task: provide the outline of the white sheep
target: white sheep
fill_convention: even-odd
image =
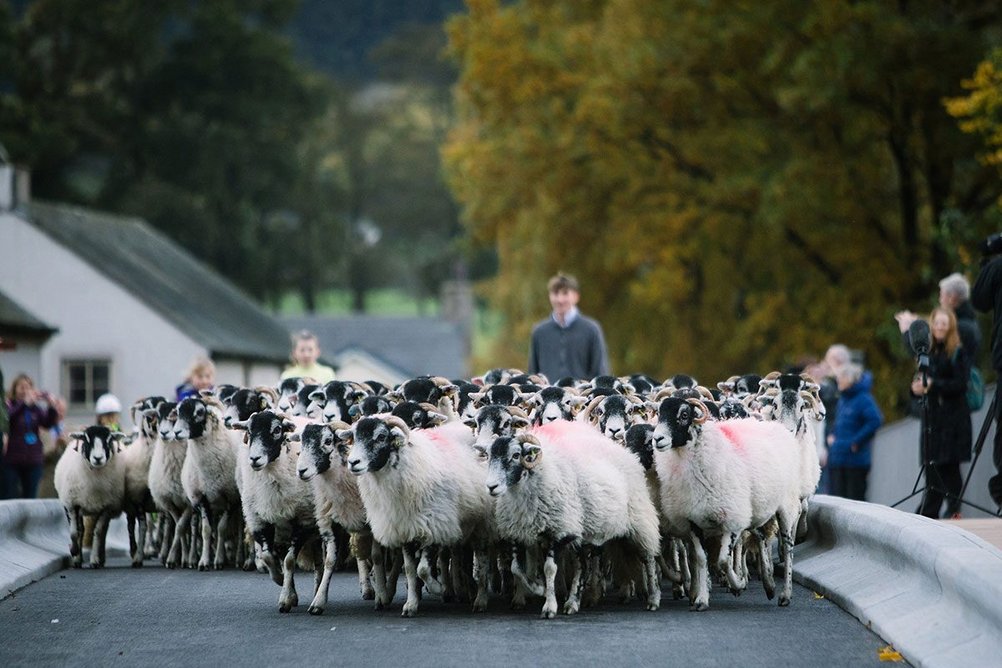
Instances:
[[[581,547],[600,547],[614,541],[625,542],[634,556],[643,561],[648,610],[658,610],[661,594],[656,572],[656,560],[661,545],[657,512],[648,492],[643,467],[630,453],[586,424],[558,420],[513,437],[498,438],[490,447],[487,489],[496,498],[495,519],[500,538],[528,546],[544,544],[546,557],[543,568],[545,579],[543,588],[531,582],[514,559],[511,570],[525,588],[545,597],[542,616],[551,619],[557,612],[555,582],[559,552],[568,545],[578,553],[564,610],[569,615],[579,610],[584,583],[582,561],[588,557]]]
[[[65,450],[56,465],[54,479],[57,494],[64,507],[69,524],[70,536],[70,550],[73,566],[79,569],[82,565],[81,535],[83,530],[83,516],[96,517],[90,559],[91,568],[104,567],[106,536],[110,520],[121,514],[125,491],[125,463],[115,454],[126,434],[111,431],[104,426],[92,426],[81,432],[72,432],[70,437],[78,442]]]
[[[690,538],[690,557],[694,573],[690,596],[694,610],[705,610],[709,604],[709,575],[703,539],[720,536],[720,546],[716,564],[725,574],[732,591],[738,592],[747,585],[747,577],[736,564],[744,563],[740,554],[745,530],[763,532],[760,557],[763,567],[771,561],[763,528],[775,517],[779,524],[781,558],[784,562],[786,579],[778,601],[781,606],[788,605],[792,592],[792,557],[793,535],[800,506],[800,485],[798,445],[792,434],[779,424],[750,418],[716,423],[707,421],[709,411],[699,400],[670,397],[660,402],[658,423],[653,433],[656,466],[661,484],[661,509],[671,534]]]
[[[189,397],[178,404],[174,424],[174,438],[187,441],[187,451],[181,474],[183,488],[191,504],[201,515],[202,550],[198,563],[198,570],[222,569],[226,562],[225,542],[230,519],[236,518],[240,507],[240,496],[235,476],[237,455],[241,439],[239,435],[224,426],[219,408],[208,398]],[[215,559],[212,560],[212,540],[214,531],[216,535]]]
[[[318,536],[312,493],[309,485],[300,479],[297,472],[298,459],[289,450],[289,435],[304,428],[310,421],[304,418],[290,418],[269,409],[253,414],[247,421],[232,422],[232,428],[246,432],[244,439],[247,444],[238,461],[242,486],[242,506],[245,518],[256,542],[261,546],[264,558],[273,578],[282,588],[279,598],[279,611],[285,613],[298,605],[298,595],[295,588],[294,575],[297,558],[303,549],[316,547]],[[313,559],[317,585],[321,578],[320,559]],[[280,579],[274,563],[276,554],[282,558]]]
[[[183,487],[181,474],[187,451],[187,443],[174,437],[174,422],[176,418],[176,402],[160,402],[154,409],[146,409],[150,419],[156,419],[158,423],[158,435],[154,442],[148,478],[148,483],[153,500],[160,512],[171,518],[161,539],[160,561],[169,569],[191,566],[189,555],[189,537],[193,510]]]
[[[441,586],[431,574],[429,550],[438,547],[471,546],[474,551],[474,577],[477,582],[477,593],[473,605],[474,611],[484,611],[487,604],[487,575],[486,548],[491,538],[488,534],[491,506],[483,481],[484,471],[472,446],[472,434],[463,424],[454,422],[432,429],[410,431],[401,419],[394,416],[361,418],[348,430],[338,430],[337,437],[351,444],[348,459],[349,470],[358,477],[359,489],[375,539],[388,548],[402,548],[407,582],[407,598],[401,614],[406,617],[414,616],[418,609],[418,576],[432,592],[441,591]],[[417,563],[417,551],[422,550],[421,562]]]
[[[157,508],[150,491],[148,478],[154,450],[154,445],[158,437],[158,416],[154,408],[166,399],[162,397],[154,396],[137,401],[131,408],[132,418],[138,429],[138,433],[119,454],[125,466],[125,490],[124,507],[127,518],[127,530],[129,537],[132,567],[142,567],[146,549],[148,513],[155,512]],[[139,416],[138,424],[136,421],[137,411]]]
[[[386,570],[386,559],[397,553],[386,550],[378,542],[374,542],[356,478],[348,471],[346,461],[347,449],[337,436],[337,431],[351,428],[347,423],[336,421],[325,424],[307,424],[302,431],[290,435],[291,440],[301,442],[297,468],[298,477],[312,486],[316,521],[324,546],[324,572],[313,601],[308,610],[311,614],[321,614],[326,607],[330,581],[338,558],[335,526],[339,525],[354,537],[360,590],[364,599],[375,599],[377,610],[389,605],[395,594],[399,567],[392,568],[388,576]]]

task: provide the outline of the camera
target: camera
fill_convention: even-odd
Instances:
[[[1002,253],[1002,231],[988,236],[982,243],[980,249],[983,256],[989,256]]]

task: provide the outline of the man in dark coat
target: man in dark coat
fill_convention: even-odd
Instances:
[[[528,373],[542,373],[552,382],[568,377],[589,380],[597,376],[609,374],[609,365],[603,332],[598,322],[581,314],[578,310],[579,288],[577,280],[572,276],[558,273],[548,283],[549,298],[553,311],[550,317],[536,324],[532,333],[528,365]]]
[[[971,288],[966,278],[961,273],[954,273],[939,281],[940,294],[939,299],[940,305],[953,311],[956,316],[959,335],[963,346],[971,363],[976,366],[979,358],[981,339],[981,333],[976,318],[976,313],[970,302],[970,296]]]
[[[991,345],[991,363],[998,377],[1002,378],[1002,321],[1002,254],[1002,234],[997,234],[987,239],[982,249],[984,254],[981,269],[973,287],[971,295],[971,304],[979,311],[993,313],[993,321]],[[1002,423],[999,419],[1002,415],[1002,402],[996,400],[995,407],[996,430],[993,449],[993,461],[997,472],[989,481],[989,491],[995,503],[1002,506],[1002,429],[998,428]]]

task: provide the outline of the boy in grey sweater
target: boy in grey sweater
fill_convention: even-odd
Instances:
[[[550,317],[536,324],[532,332],[528,368],[529,373],[542,373],[552,382],[568,377],[576,379],[591,379],[596,376],[609,374],[608,357],[602,329],[598,322],[581,314],[577,308],[579,297],[579,284],[573,276],[559,273],[548,281],[549,298],[553,311]]]

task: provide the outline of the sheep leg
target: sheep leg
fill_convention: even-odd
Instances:
[[[374,600],[376,596],[375,586],[372,580],[372,557],[374,542],[371,533],[365,532],[356,532],[351,534],[350,543],[353,547],[357,568],[360,594],[363,600]],[[385,589],[385,582],[383,588]]]
[[[545,581],[545,599],[541,614],[541,617],[545,619],[551,619],[555,617],[558,609],[555,588],[555,582],[558,569],[556,559],[556,553],[554,547],[552,546],[547,550],[543,569]]]
[[[489,558],[487,549],[483,548],[478,548],[473,551],[473,576],[476,582],[477,588],[477,593],[473,603],[473,612],[486,612],[489,598],[488,593],[489,570],[491,562]]]
[[[517,548],[513,548],[511,567],[511,571],[516,580],[517,585],[520,585],[524,591],[536,596],[546,596],[546,591],[545,584],[541,584],[534,581],[530,581],[526,574],[519,565]],[[520,602],[524,606],[524,596]],[[528,549],[527,551],[527,563],[528,561]],[[516,592],[516,597],[518,596],[518,592]],[[513,607],[515,603],[513,599]]]
[[[81,515],[78,508],[64,508],[64,512],[66,516],[69,525],[70,543],[70,551],[73,568],[82,568],[82,550],[80,537],[80,533],[82,525]]]
[[[298,596],[295,590],[294,578],[294,574],[296,563],[297,548],[295,540],[293,541],[286,552],[282,566],[282,572],[283,578],[282,589],[279,598],[279,613],[286,613],[290,612],[292,608],[298,605]]]
[[[163,537],[164,519],[164,514],[161,512],[152,512],[145,513],[147,522],[146,546],[144,553],[144,558],[152,558],[158,555],[161,542]]]
[[[777,516],[779,521],[780,553],[784,567],[784,583],[778,599],[778,606],[783,607],[789,606],[792,596],[793,556],[794,536],[796,525],[795,518],[781,510]]]
[[[105,564],[105,542],[110,516],[107,512],[102,512],[97,516],[94,527],[93,538],[90,559],[90,564],[91,568],[102,568]]]
[[[284,583],[284,579],[280,569],[276,564],[274,556],[275,552],[275,524],[266,524],[253,532],[255,543],[261,548],[261,558],[265,565],[273,581],[281,587]]]
[[[137,534],[137,542],[136,551],[133,557],[132,567],[136,568],[141,567],[146,556],[147,542],[147,534],[149,526],[147,520],[146,511],[140,510],[137,516],[138,529]]]
[[[211,569],[211,559],[213,524],[213,509],[207,500],[201,506],[201,538],[202,542],[201,555],[198,561],[198,571],[207,571]]]
[[[596,548],[591,555],[588,562],[587,567],[588,576],[585,582],[585,592],[583,598],[583,606],[590,607],[596,605],[602,600],[604,584],[603,582],[601,550]]]
[[[358,560],[360,571],[363,561],[371,564],[371,574],[372,586],[374,591],[375,609],[380,611],[391,602],[387,599],[386,582],[386,575],[385,562],[386,552],[381,545],[369,536],[368,540],[370,547],[368,560]]]
[[[227,553],[225,544],[229,526],[230,511],[227,509],[221,513],[216,526],[216,535],[215,558],[213,564],[214,570],[222,570],[225,568]]]
[[[451,567],[458,551],[444,546],[438,553],[437,566],[438,579],[442,586],[442,598],[443,602],[449,602],[457,600],[457,593],[460,589],[453,580],[453,573]]]
[[[323,574],[320,582],[316,589],[315,596],[308,609],[309,615],[322,615],[327,604],[330,582],[337,559],[337,545],[329,522],[326,522],[321,530],[321,535],[324,553],[323,568]]]
[[[418,592],[417,555],[418,547],[412,543],[403,545],[403,554],[404,570],[407,582],[407,599],[403,607],[402,614],[403,617],[412,617],[417,614],[419,601]]]
[[[137,554],[137,545],[136,530],[137,518],[134,509],[130,509],[126,511],[126,524],[129,543],[129,555],[132,561],[132,566],[137,567],[142,565],[142,557]],[[137,563],[138,556],[138,565]]]
[[[193,507],[188,533],[189,537],[189,547],[187,555],[183,560],[182,565],[187,568],[193,568],[197,562],[197,557],[199,550],[199,540],[201,533],[200,529],[201,527],[200,521],[196,520],[196,513],[200,515],[200,511]]]
[[[400,573],[403,567],[402,556],[402,551],[395,549],[383,548],[384,558],[384,565],[389,556],[390,563],[390,567],[386,575],[386,595],[385,604],[389,605],[395,597]]]
[[[662,595],[661,592],[660,580],[656,558],[657,554],[650,554],[645,559],[645,565],[647,592],[647,611],[655,611],[659,609]]]
[[[771,600],[775,597],[775,582],[770,545],[767,534],[761,527],[754,531],[755,539],[758,550],[758,561],[760,577],[766,594],[768,599]]]
[[[176,518],[168,512],[164,510],[163,515],[164,526],[160,546],[160,561],[162,565],[166,566],[167,562],[172,550],[175,538]]]
[[[801,506],[796,529],[796,540],[801,541],[806,538],[808,528],[807,524],[808,502],[808,498],[801,499]]]
[[[693,531],[690,535],[690,542],[692,549],[690,555],[693,562],[693,584],[690,596],[692,600],[690,609],[696,611],[703,611],[709,608],[709,569],[707,556],[697,531],[701,534],[701,530],[694,526]]]
[[[435,558],[437,551],[435,546],[427,546],[421,550],[420,560],[417,566],[417,575],[423,582],[429,593],[437,595],[442,595],[443,591],[443,584],[435,578],[432,573],[430,564]]]
[[[586,566],[590,551],[586,548],[573,551],[572,560],[573,568],[571,580],[569,587],[569,593],[563,608],[563,613],[567,615],[571,615],[575,614],[580,610],[585,578],[583,573],[587,570]]]
[[[739,548],[740,542],[740,534],[726,531],[721,536],[721,542],[717,560],[717,567],[725,573],[726,577],[731,593],[737,596],[747,585],[747,580],[742,581],[741,575],[735,569],[736,552]]]

